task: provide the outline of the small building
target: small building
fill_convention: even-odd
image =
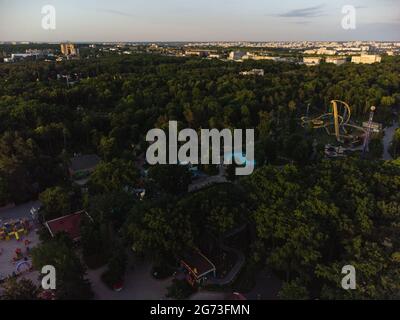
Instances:
[[[378,134],[382,132],[383,128],[382,124],[380,123],[372,122],[369,126],[369,122],[366,121],[362,123],[362,127],[367,130],[370,128],[371,128],[371,132],[376,133]]]
[[[200,285],[206,282],[209,275],[216,276],[216,268],[214,264],[204,255],[198,250],[195,251],[185,256],[181,261],[181,265],[185,270],[186,275],[186,279],[190,285],[195,286]]]
[[[303,63],[308,66],[315,66],[320,64],[322,60],[322,58],[320,57],[304,57],[303,59]]]
[[[185,51],[185,56],[194,56],[201,57],[205,58],[205,57],[209,56],[209,52],[205,50],[189,50]]]
[[[265,72],[264,73],[264,69],[253,69],[249,71],[246,71],[240,72],[240,75],[249,76],[264,76]]]
[[[345,64],[347,60],[345,59],[347,58],[339,58],[331,57],[327,57],[325,61],[327,63],[331,63],[337,65],[341,65]]]
[[[69,172],[70,175],[72,179],[76,181],[81,180],[87,179],[94,170],[99,163],[100,162],[100,158],[96,155],[94,154],[90,154],[92,155],[78,155],[70,159]]]
[[[325,146],[325,155],[330,158],[334,158],[345,157],[346,155],[346,149],[340,146],[333,146],[329,144],[328,144],[326,145]]]
[[[240,51],[233,51],[231,52],[230,53],[228,59],[231,60],[235,61],[239,61],[243,59],[243,58],[246,54],[246,52]]]
[[[224,56],[222,54],[214,53],[210,53],[208,57],[211,59],[220,59]]]
[[[80,211],[75,213],[71,214],[58,218],[45,222],[45,225],[49,231],[52,237],[61,232],[65,232],[73,241],[79,241],[81,237],[81,222],[85,216],[92,221],[92,219],[86,211]]]
[[[316,53],[318,55],[336,55],[337,51],[332,49],[323,48],[319,48]]]

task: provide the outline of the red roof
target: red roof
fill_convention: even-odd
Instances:
[[[76,213],[68,215],[46,222],[46,224],[52,236],[54,236],[60,232],[65,232],[74,240],[78,240],[80,237],[80,229],[82,217],[87,214],[84,210]]]
[[[205,256],[199,251],[197,251],[197,250],[185,255],[184,259],[180,260],[182,265],[196,276],[196,278],[200,278],[211,272],[215,271],[216,269],[213,263]]]

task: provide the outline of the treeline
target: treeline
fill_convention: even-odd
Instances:
[[[383,119],[391,117],[392,107],[399,103],[399,62],[396,57],[375,65],[345,65],[340,67],[324,64],[314,68],[284,63],[258,62],[232,63],[217,61],[144,55],[136,55],[129,57],[111,57],[95,60],[70,61],[61,63],[23,63],[0,65],[0,206],[9,202],[22,202],[38,196],[43,204],[42,219],[51,219],[84,207],[94,219],[94,223],[84,225],[82,232],[82,252],[87,265],[96,267],[108,262],[109,270],[104,274],[105,283],[116,283],[125,271],[126,262],[121,253],[127,245],[139,255],[149,256],[159,264],[177,258],[189,248],[205,246],[216,247],[225,233],[243,224],[248,224],[249,236],[246,250],[247,262],[271,267],[286,282],[280,296],[289,298],[391,298],[399,296],[399,211],[400,168],[398,162],[370,162],[351,159],[340,161],[323,161],[317,156],[311,160],[313,135],[299,126],[298,117],[305,113],[308,105],[312,111],[325,112],[331,99],[341,99],[349,102],[356,116],[365,119],[372,104],[378,107],[377,115]],[[151,168],[146,183],[146,200],[140,201],[131,192],[142,182],[134,160],[145,151],[144,137],[149,129],[167,126],[169,120],[177,120],[181,128],[255,128],[257,137],[256,159],[260,168],[250,177],[232,184],[221,185],[192,194],[186,193],[190,178],[187,168],[172,166]],[[34,263],[53,263],[60,254],[71,258],[71,267],[60,265],[65,286],[58,294],[59,298],[87,298],[91,296],[90,288],[84,278],[85,267],[81,265],[67,240],[62,237],[44,242],[34,253]],[[90,178],[85,194],[70,182],[66,169],[71,155],[78,152],[100,154],[102,161]],[[340,288],[340,268],[349,264],[354,265],[358,273],[359,290],[347,293]],[[266,77],[242,77],[238,72],[256,67],[265,69]],[[79,82],[69,85],[56,75],[78,74]],[[397,143],[391,151],[399,152]],[[69,279],[77,285],[68,287]],[[60,245],[59,253],[53,254]]]

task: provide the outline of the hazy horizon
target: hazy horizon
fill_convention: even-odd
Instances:
[[[71,1],[51,0],[0,0],[0,41],[56,42],[70,41],[75,42],[215,42],[219,41],[232,42],[246,41],[253,42],[282,41],[399,41],[400,19],[400,5],[397,0],[340,0],[333,2],[321,0],[285,0],[277,1],[247,0],[246,2],[237,0],[222,0],[218,1],[206,0],[199,2],[184,0],[149,0],[145,2],[136,0],[116,0],[112,2],[104,0]],[[357,13],[357,28],[353,30],[344,30],[340,24],[343,17],[342,8],[345,4],[355,6]],[[56,30],[44,30],[41,26],[43,15],[40,11],[44,5],[53,5],[56,10]]]

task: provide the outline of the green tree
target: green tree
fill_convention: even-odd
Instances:
[[[45,220],[49,220],[63,216],[72,213],[72,204],[73,192],[65,188],[57,186],[57,187],[48,188],[38,196],[42,204],[42,209],[41,211]]]
[[[45,265],[53,265],[56,270],[57,281],[56,298],[62,300],[82,300],[91,299],[93,296],[90,283],[85,277],[86,271],[79,258],[74,251],[74,247],[72,242],[67,235],[59,234],[57,237],[32,249],[32,260],[34,268],[40,270]]]
[[[148,176],[150,180],[154,182],[154,185],[158,188],[163,192],[170,194],[177,195],[184,193],[188,191],[188,187],[191,181],[191,175],[187,167],[182,165],[158,165],[150,168]]]
[[[307,289],[304,285],[303,286],[299,280],[300,279],[297,279],[290,282],[288,282],[284,283],[282,288],[279,293],[279,297],[282,299],[287,300],[307,300],[311,298]]]
[[[31,280],[23,278],[19,280],[14,277],[9,278],[1,285],[2,289],[2,293],[0,297],[1,300],[37,300],[38,298],[39,289]]]
[[[129,190],[137,187],[138,180],[139,176],[138,172],[133,162],[115,159],[110,162],[103,162],[98,165],[92,174],[89,181],[89,189],[92,194],[98,194],[116,192],[120,192],[125,190]]]
[[[126,250],[121,244],[114,246],[113,253],[109,261],[107,269],[102,275],[103,280],[111,289],[115,285],[123,281],[124,279],[128,261]]]

